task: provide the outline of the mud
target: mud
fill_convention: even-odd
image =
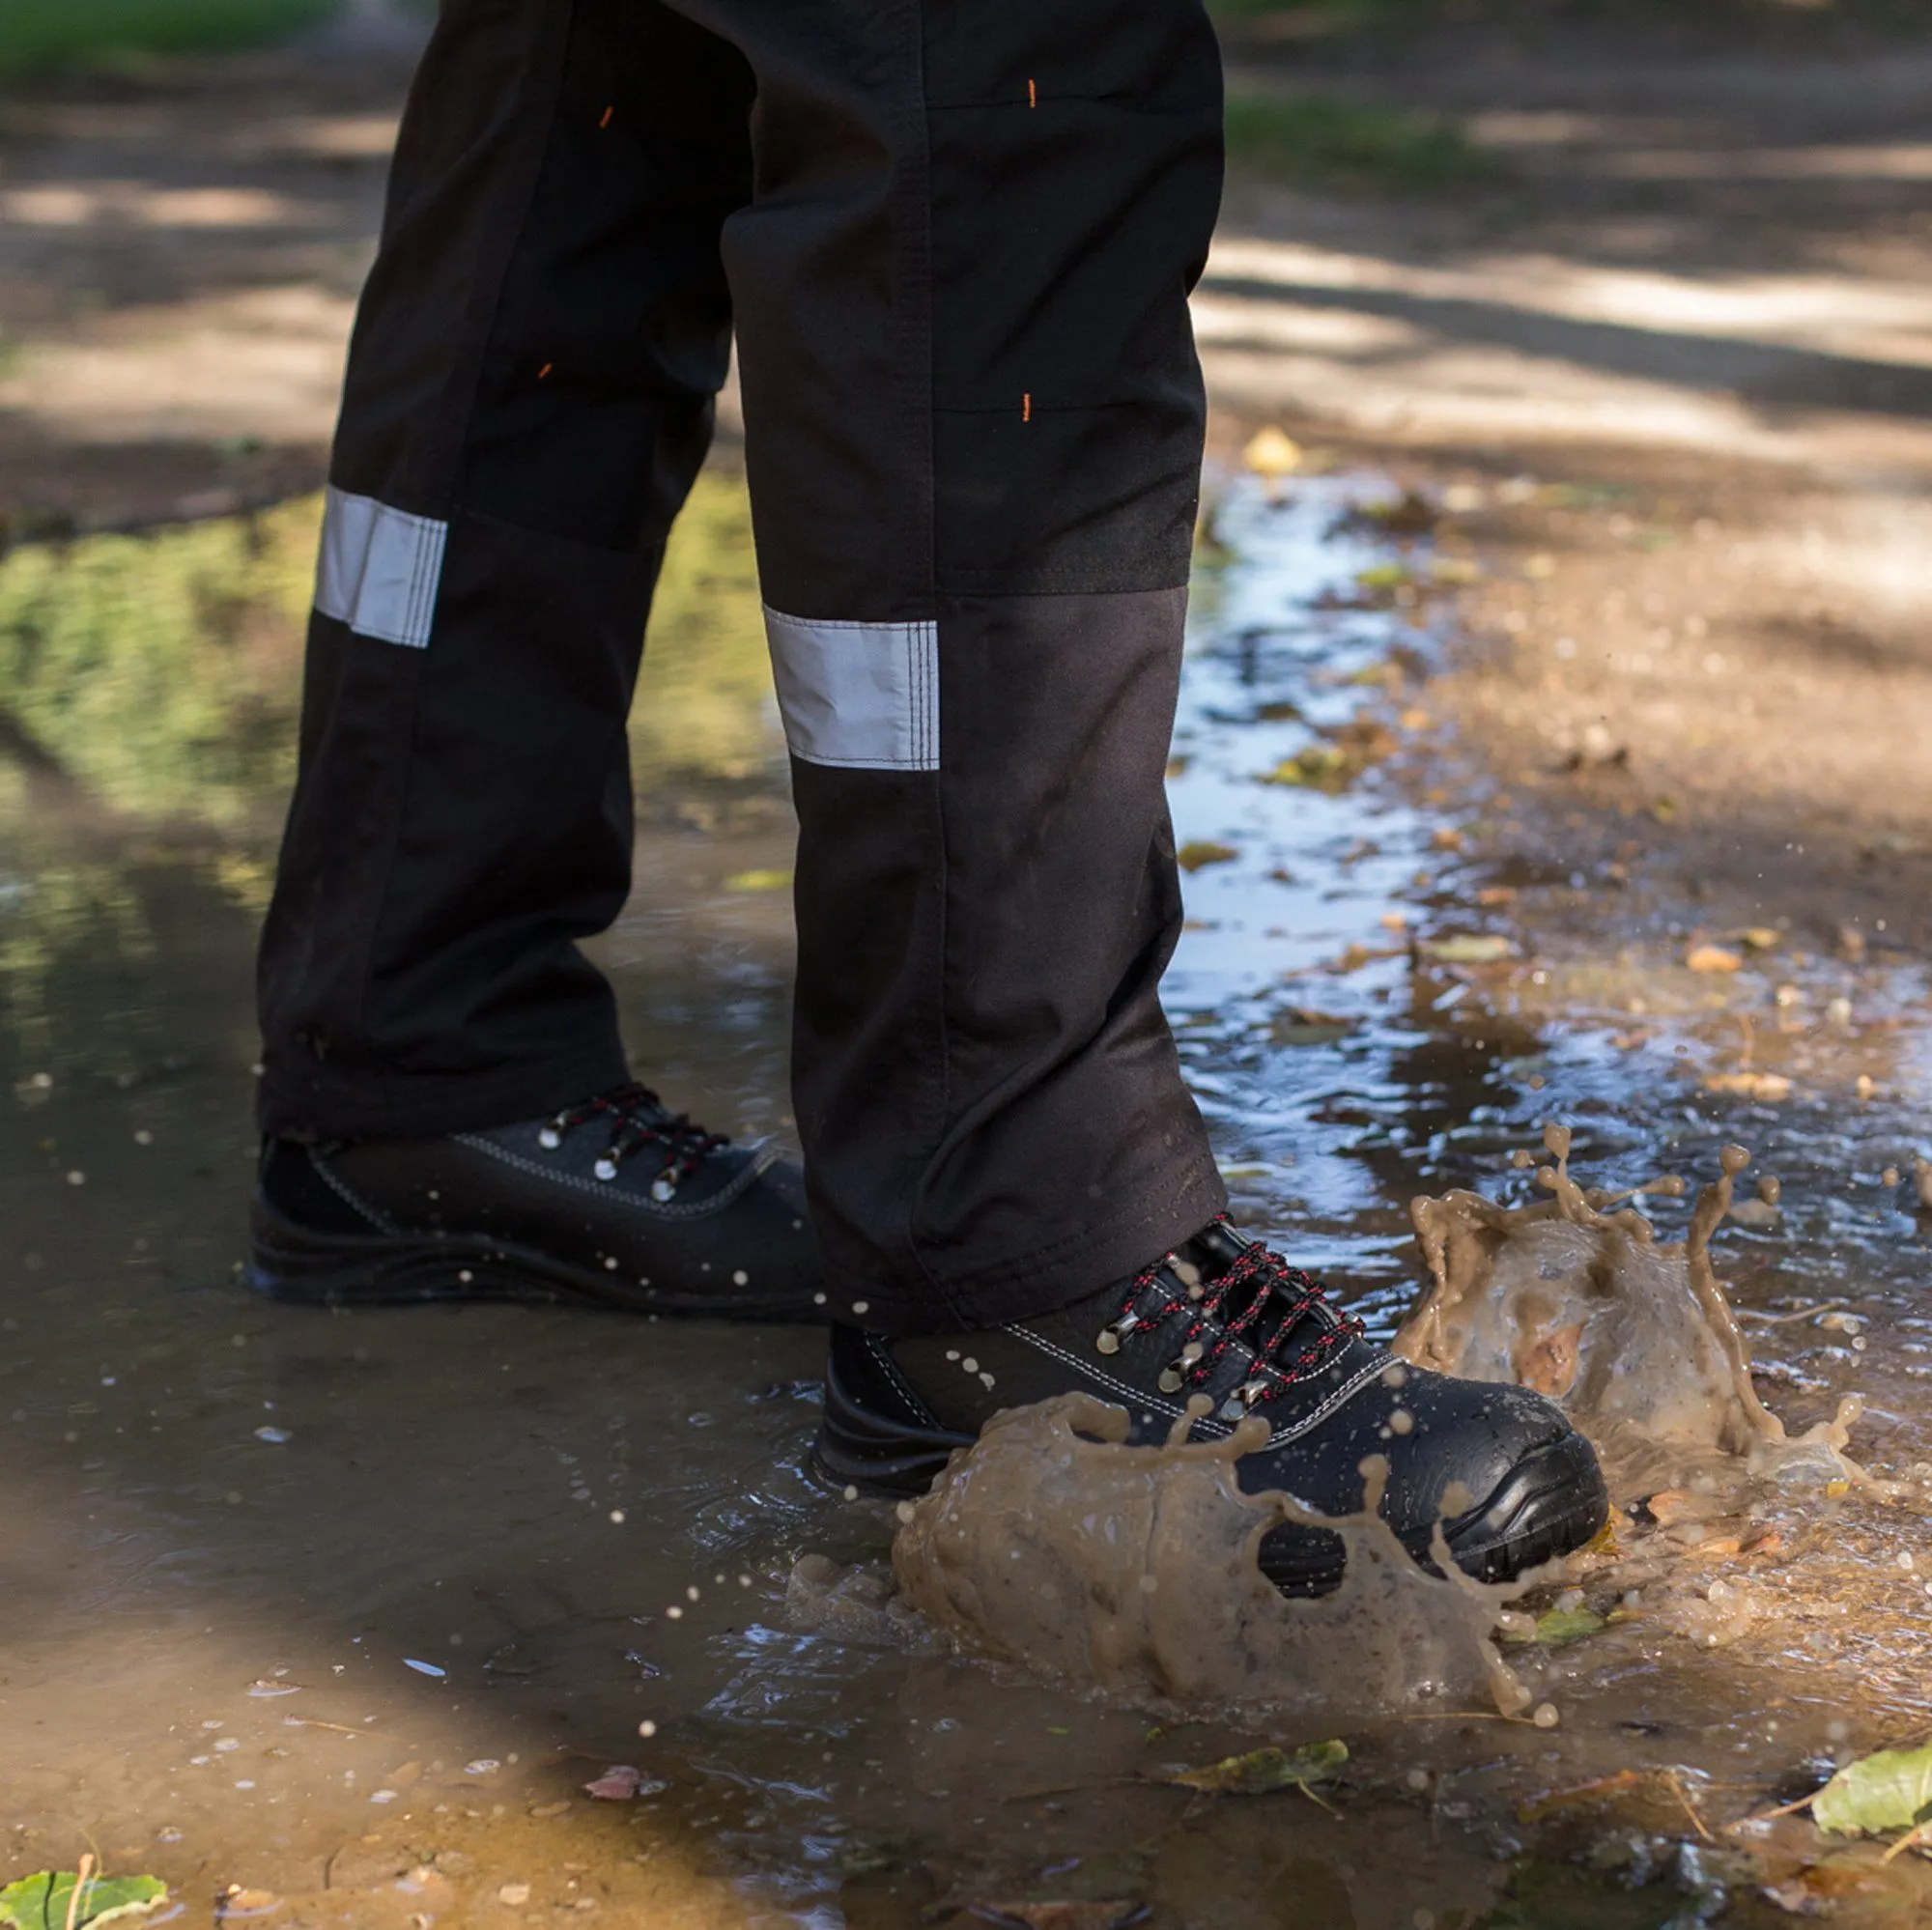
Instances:
[[[1264,1725],[1289,1717],[1327,1730],[1427,1704],[1460,1707],[1486,1693],[1512,1715],[1531,1699],[1492,1645],[1500,1613],[1523,1589],[1486,1587],[1463,1576],[1441,1547],[1435,1576],[1410,1558],[1378,1512],[1386,1466],[1370,1473],[1364,1512],[1349,1518],[1316,1516],[1280,1491],[1242,1492],[1235,1463],[1266,1442],[1266,1423],[1246,1420],[1223,1440],[1189,1443],[1185,1417],[1163,1447],[1129,1446],[1126,1410],[1075,1395],[1000,1415],[910,1509],[892,1554],[905,1602],[968,1650],[1131,1700]],[[1289,1521],[1325,1528],[1343,1540],[1347,1561],[1340,1588],[1320,1599],[1288,1601],[1260,1573],[1258,1546],[1268,1529]]]
[[[357,1920],[493,1926],[593,1907],[612,1922],[912,1930],[989,1906],[1144,1908],[1156,1930],[1530,1923],[1653,1926],[1728,1905],[1752,1930],[1755,1890],[1823,1869],[1842,1924],[1914,1920],[1921,1860],[1823,1844],[1801,1816],[1744,1828],[1835,1756],[1914,1739],[1932,1723],[1923,1517],[1854,1486],[1740,1516],[1689,1490],[1658,1491],[1605,1547],[1498,1618],[1502,1657],[1556,1727],[1505,1717],[1474,1691],[1343,1720],[1350,1760],[1321,1798],[1208,1799],[1160,1778],[1330,1721],[1313,1706],[1268,1723],[1167,1716],[914,1638],[891,1605],[895,1512],[815,1487],[806,1468],[822,1358],[814,1336],[498,1307],[321,1315],[250,1301],[236,1288],[250,1149],[249,954],[282,800],[300,631],[258,530],[263,582],[167,544],[107,559],[81,544],[10,609],[56,610],[74,654],[29,657],[8,699],[34,754],[0,753],[0,1582],[10,1612],[0,1702],[0,1867],[11,1877],[99,1849],[115,1870],[154,1869],[198,1913],[231,1884]],[[1620,957],[1565,874],[1502,862],[1442,814],[1443,752],[1429,722],[1446,606],[1386,591],[1432,580],[1428,538],[1390,540],[1368,510],[1398,494],[1387,476],[1344,474],[1223,490],[1198,572],[1171,791],[1177,837],[1233,852],[1186,878],[1188,923],[1167,985],[1181,1054],[1243,1222],[1315,1267],[1383,1335],[1413,1306],[1420,1265],[1406,1203],[1463,1189],[1512,1210],[1551,1200],[1513,1159],[1552,1117],[1572,1123],[1577,1170],[1614,1192],[1662,1171],[1710,1173],[1730,1141],[1782,1183],[1775,1227],[1726,1221],[1710,1235],[1764,1402],[1796,1436],[1863,1396],[1852,1452],[1885,1480],[1929,1471],[1932,1345],[1913,1154],[1932,1153],[1927,990],[1900,962],[1749,955],[1723,982]],[[659,606],[633,730],[639,792],[636,899],[600,948],[637,1063],[711,1124],[783,1138],[790,824],[736,483],[717,476]],[[135,647],[98,585],[109,559],[115,579],[210,582],[242,606],[232,626],[165,633],[157,597]],[[1738,1053],[1737,1009],[1758,1011],[1757,1064],[1795,1076],[1781,1105],[1705,1087]],[[1379,747],[1321,786],[1266,780],[1326,743]],[[92,737],[58,703],[64,666],[87,663]],[[1659,1246],[1684,1238],[1691,1203],[1649,1193]],[[1602,1625],[1559,1647],[1546,1626],[1565,1603]],[[232,702],[239,650],[267,705]]]
[[[1554,1162],[1536,1169],[1535,1180],[1554,1197],[1535,1206],[1505,1207],[1464,1189],[1412,1202],[1410,1211],[1434,1286],[1393,1341],[1397,1352],[1438,1373],[1526,1385],[1553,1400],[1599,1450],[1615,1499],[1643,1499],[1660,1490],[1695,1486],[1706,1491],[1769,1485],[1865,1484],[1870,1478],[1843,1453],[1864,1404],[1855,1395],[1844,1397],[1835,1415],[1793,1439],[1754,1389],[1748,1345],[1713,1267],[1710,1237],[1733,1207],[1733,1186],[1750,1159],[1741,1146],[1721,1149],[1719,1178],[1700,1191],[1683,1241],[1658,1243],[1652,1224],[1632,1207],[1606,1211],[1618,1201],[1647,1192],[1681,1193],[1681,1180],[1654,1181],[1616,1195],[1587,1192],[1569,1175],[1570,1131],[1550,1124],[1544,1141]]]

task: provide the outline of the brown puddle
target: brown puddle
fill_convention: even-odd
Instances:
[[[1733,1481],[1740,1456],[1713,1449],[1715,1486],[1656,1490],[1603,1547],[1377,1693],[1412,1699],[1383,1723],[1284,1698],[1271,1736],[1225,1719],[1151,1721],[1135,1700],[961,1660],[893,1585],[891,1510],[844,1504],[804,1475],[822,1353],[816,1335],[482,1307],[326,1316],[251,1301],[236,1289],[249,1166],[249,961],[293,747],[242,707],[210,747],[204,706],[156,704],[134,639],[101,631],[95,693],[115,727],[48,736],[31,768],[0,754],[0,1567],[10,1609],[0,1691],[0,1880],[99,1853],[173,1885],[185,1916],[445,1929],[549,1921],[895,1930],[1013,1917],[1085,1923],[1147,1910],[1151,1930],[1557,1924],[1648,1930],[1717,1909],[1752,1923],[1753,1887],[1819,1863],[1818,1884],[1910,1883],[1932,1864],[1824,1844],[1800,1815],[1734,1833],[1810,1785],[1825,1759],[1918,1739],[1932,1718],[1923,1516],[1858,1483]],[[1558,1113],[1620,1182],[1748,1137],[1785,1194],[1732,1210],[1724,1260],[1763,1396],[1798,1436],[1856,1390],[1869,1403],[1851,1447],[1885,1474],[1932,1479],[1928,1221],[1913,1214],[1928,1025],[1896,973],[1804,980],[1820,1022],[1801,1035],[1845,1075],[1775,1110],[1686,1080],[1670,1052],[1704,1008],[1685,1003],[1642,1050],[1605,1042],[1630,994],[1663,999],[1554,880],[1512,869],[1512,958],[1464,966],[1389,937],[1396,912],[1431,934],[1492,926],[1492,861],[1441,847],[1378,769],[1341,788],[1263,781],[1378,703],[1391,724],[1420,694],[1426,629],[1316,594],[1386,558],[1364,532],[1335,529],[1341,478],[1266,506],[1237,493],[1217,519],[1236,559],[1202,572],[1172,784],[1177,837],[1239,851],[1188,876],[1189,929],[1166,985],[1183,1057],[1245,1223],[1337,1277],[1377,1331],[1392,1332],[1416,1294],[1408,1199],[1510,1186],[1510,1149]],[[661,596],[635,731],[642,784],[637,903],[603,944],[638,1063],[715,1125],[783,1133],[790,832],[743,511],[716,503],[719,538]],[[1220,1584],[1048,1629],[1080,1669],[1094,1639],[1144,1705],[1202,1673],[1178,1645],[1246,1611],[1245,1517],[1223,1505]],[[1322,1798],[1205,1799],[1165,1776],[1314,1730],[1347,1735],[1349,1763]],[[149,605],[177,575],[248,598],[214,568],[259,549],[197,529],[115,553]],[[234,694],[225,635],[192,622],[153,659],[171,693]],[[291,716],[304,590],[257,603],[264,678]],[[1555,1728],[1484,1708],[1486,1630]],[[22,727],[66,718],[61,656],[48,653]],[[1560,1650],[1548,1638],[1550,1608],[1602,1625]],[[1836,1922],[1916,1921],[1864,1901],[1847,1889]],[[1749,1455],[1767,1436],[1740,1399],[1727,1412]],[[622,1764],[643,1778],[628,1800],[591,1795]],[[1361,1666],[1345,1647],[1316,1658],[1328,1682]],[[107,560],[74,545],[74,596]],[[1226,1485],[1225,1445],[1184,1475]]]

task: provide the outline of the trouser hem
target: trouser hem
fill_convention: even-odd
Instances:
[[[306,1141],[435,1138],[462,1131],[478,1131],[541,1117],[625,1082],[631,1076],[622,1053],[607,1047],[570,1059],[553,1059],[493,1078],[465,1074],[389,1079],[386,1092],[372,1092],[364,1082],[311,1080],[299,1093],[266,1078],[258,1099],[258,1120],[264,1134]]]
[[[938,1272],[914,1289],[839,1279],[828,1292],[835,1319],[855,1319],[864,1326],[893,1335],[986,1329],[1060,1310],[1137,1273],[1152,1260],[1198,1233],[1227,1207],[1226,1188],[1210,1155],[1186,1169],[1179,1185],[1151,1206],[1142,1196],[1114,1217],[1056,1246],[1037,1247],[1022,1256],[952,1278]],[[867,1309],[861,1317],[852,1313],[855,1301]]]

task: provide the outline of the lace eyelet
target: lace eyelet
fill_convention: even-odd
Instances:
[[[598,1180],[608,1182],[615,1179],[619,1169],[615,1159],[607,1154],[599,1157],[593,1165],[593,1174]]]

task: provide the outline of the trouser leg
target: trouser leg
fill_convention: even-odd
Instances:
[[[676,0],[745,52],[757,77],[754,199],[725,224],[760,569],[800,819],[795,1101],[835,1313],[891,1326],[979,1325],[1065,1303],[1133,1270],[1210,1219],[1225,1198],[1156,998],[1181,916],[1163,781],[1178,679],[1205,407],[1184,300],[1208,249],[1221,173],[1219,60],[1199,0]]]
[[[722,221],[751,194],[750,72],[738,52],[655,0],[446,0],[404,119],[380,252],[358,316],[337,440],[305,678],[299,773],[260,964],[264,1126],[316,1138],[430,1134],[529,1117],[615,1083],[626,1073],[611,993],[576,945],[614,918],[629,886],[632,829],[625,723],[664,537],[705,451],[731,327],[718,243]]]

